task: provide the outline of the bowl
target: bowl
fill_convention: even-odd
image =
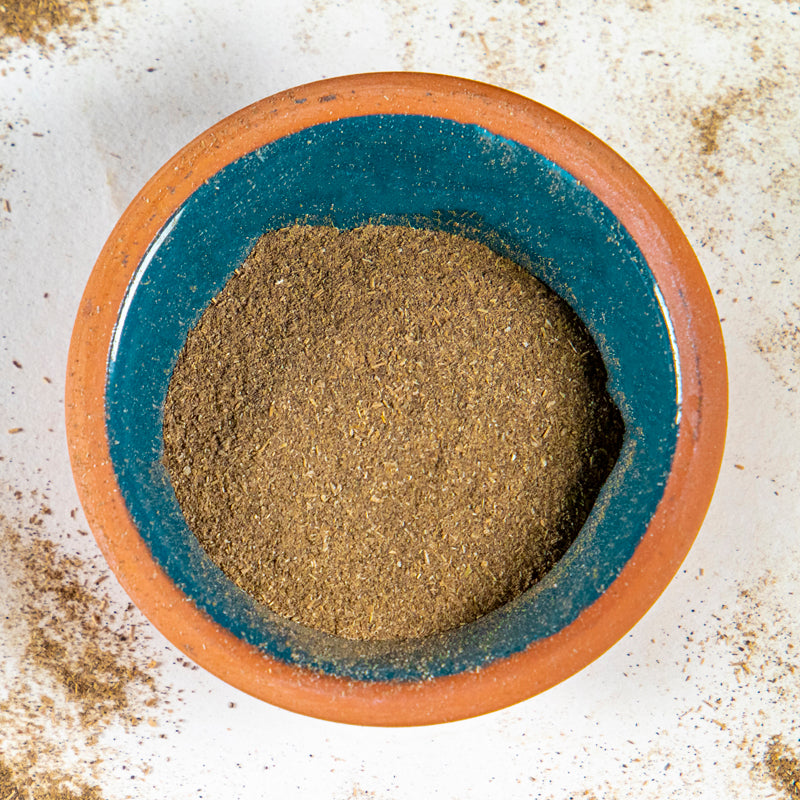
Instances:
[[[411,725],[450,721],[493,711],[533,696],[576,673],[620,639],[645,613],[676,572],[697,534],[713,492],[723,449],[727,409],[727,382],[723,342],[714,303],[697,259],[673,217],[646,182],[619,156],[582,127],[540,104],[500,88],[447,76],[410,73],[379,73],[336,78],[303,86],[266,98],[226,118],[192,141],[155,174],[123,214],[98,258],[80,305],[71,342],[66,393],[68,439],[73,472],[88,522],[109,564],[132,599],[169,640],[201,666],[245,692],[287,709],[325,719],[368,725]],[[475,238],[528,268],[570,303],[593,335],[607,367],[609,392],[620,409],[626,429],[620,456],[575,542],[546,576],[513,602],[453,631],[409,641],[357,642],[312,630],[272,614],[228,580],[201,548],[184,521],[162,462],[161,418],[170,375],[188,332],[264,231],[298,221],[351,227],[369,222],[436,228]]]

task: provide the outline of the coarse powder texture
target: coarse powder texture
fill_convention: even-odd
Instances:
[[[520,594],[552,567],[576,536],[618,454],[622,436],[621,418],[606,392],[603,362],[583,325],[561,299],[521,267],[476,242],[442,232],[372,225],[350,230],[300,225],[266,233],[191,331],[172,376],[164,412],[165,462],[186,521],[212,559],[233,582],[278,614],[329,633],[356,639],[401,639],[421,637],[472,621]]]
[[[25,42],[32,40],[44,45],[46,35],[52,31],[81,25],[96,19],[95,0],[5,0],[0,5],[0,40],[13,37]]]
[[[70,776],[52,773],[38,776],[41,781],[31,785],[30,779],[24,775],[20,776],[15,769],[7,764],[0,752],[0,797],[4,800],[104,800],[99,787],[78,783]]]
[[[780,737],[774,737],[770,743],[763,760],[773,784],[778,790],[782,790],[785,796],[791,800],[800,800],[800,761],[794,755],[782,742]]]
[[[0,509],[20,508],[12,517],[0,512],[0,585],[9,590],[0,600],[0,800],[101,800],[98,767],[105,760],[118,755],[111,744],[101,744],[104,734],[130,732],[146,720],[154,722],[158,707],[166,704],[156,685],[157,650],[149,644],[148,630],[136,631],[137,613],[132,605],[115,611],[112,597],[106,592],[108,573],[97,575],[91,563],[65,552],[49,535],[60,537],[44,493],[15,491],[10,495],[0,487]],[[30,515],[30,503],[39,507]]]

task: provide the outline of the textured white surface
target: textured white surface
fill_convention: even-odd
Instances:
[[[697,541],[678,575],[642,622],[606,655],[561,686],[513,708],[463,723],[412,730],[360,729],[303,718],[246,697],[204,672],[181,666],[178,653],[141,618],[142,644],[161,665],[155,674],[163,702],[153,710],[151,725],[106,728],[95,745],[78,733],[56,765],[101,786],[105,798],[380,798],[679,798],[782,798],[760,763],[768,743],[776,734],[800,756],[800,690],[798,686],[800,615],[800,421],[800,210],[800,17],[795,3],[754,0],[743,5],[687,0],[592,2],[442,0],[434,5],[393,0],[297,1],[130,0],[106,8],[70,49],[19,47],[0,65],[0,476],[0,509],[26,537],[34,489],[49,496],[43,533],[92,564],[97,575],[108,571],[81,519],[67,457],[62,402],[69,337],[83,287],[113,223],[146,180],[174,152],[218,119],[263,96],[318,78],[363,71],[406,69],[454,74],[498,84],[543,102],[586,126],[626,158],[666,201],[697,251],[717,301],[728,351],[731,405],[726,453],[714,501]],[[0,631],[0,664],[8,679],[19,655],[15,638]],[[13,626],[17,588],[0,583],[0,607]],[[106,582],[113,609],[128,602],[113,581]],[[13,745],[11,731],[0,731],[0,753]]]

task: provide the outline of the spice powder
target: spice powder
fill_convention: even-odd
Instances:
[[[605,368],[589,333],[566,303],[521,267],[477,242],[439,231],[370,225],[350,230],[298,225],[266,233],[190,332],[171,379],[164,412],[165,463],[187,523],[213,561],[238,586],[278,614],[322,631],[353,639],[405,639],[425,636],[470,622],[522,593],[553,566],[577,535],[618,454],[623,430],[620,415],[605,389]]]

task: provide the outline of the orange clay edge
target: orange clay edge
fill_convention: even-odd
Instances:
[[[676,572],[697,534],[712,495],[722,455],[727,413],[727,379],[723,344],[714,303],[697,259],[675,220],[646,182],[613,151],[580,126],[529,99],[489,85],[444,76],[409,73],[379,73],[321,81],[267,98],[231,115],[198,137],[160,169],[126,210],[103,248],[82,299],[70,346],[66,392],[66,423],[73,471],[86,515],[101,549],[128,594],[167,638],[203,667],[245,692],[286,709],[330,720],[369,725],[408,725],[438,723],[470,717],[517,703],[555,685],[587,665],[620,639],[644,614]],[[513,656],[475,671],[413,683],[371,683],[322,675],[272,659],[232,635],[192,604],[155,562],[127,512],[111,464],[105,426],[104,395],[108,347],[126,287],[147,248],[167,219],[200,184],[233,160],[269,142],[317,123],[374,113],[430,115],[481,126],[494,133],[529,146],[562,167],[594,192],[614,213],[636,241],[657,280],[673,322],[682,369],[683,409],[676,453],[663,498],[634,556],[608,590],[565,629]]]

